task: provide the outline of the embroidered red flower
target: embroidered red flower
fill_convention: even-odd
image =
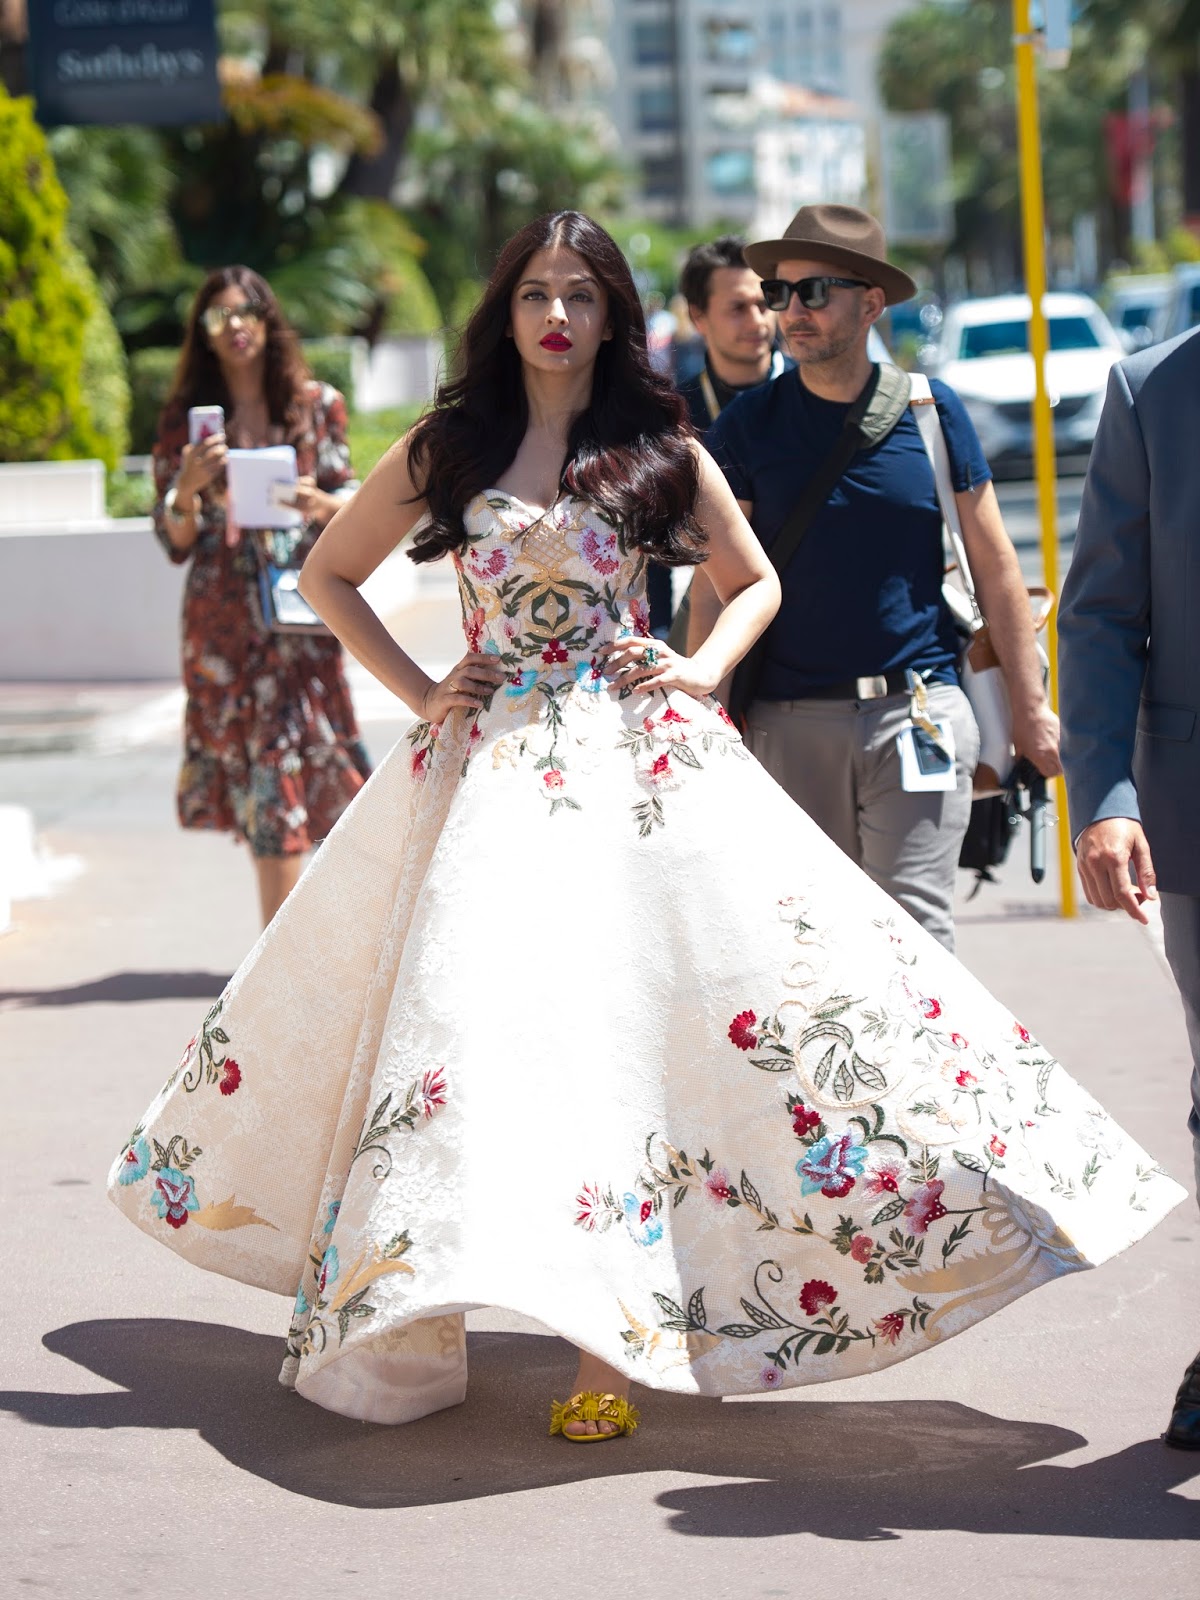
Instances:
[[[241,1070],[237,1061],[227,1057],[222,1066],[222,1075],[219,1086],[219,1092],[226,1097],[236,1092],[240,1084],[242,1076]]]
[[[966,1069],[962,1069],[958,1073],[955,1080],[958,1086],[965,1089],[968,1088],[977,1081],[976,1075]]]
[[[551,665],[565,662],[568,658],[567,651],[558,639],[551,639],[541,653],[542,661]]]
[[[756,1028],[757,1018],[753,1010],[746,1010],[735,1016],[728,1029],[728,1037],[737,1048],[743,1051],[749,1051],[757,1046],[758,1036]]]
[[[482,730],[477,720],[472,724],[469,734],[469,740],[471,743],[478,742],[482,737]]]
[[[670,771],[670,760],[669,753],[663,753],[654,760],[651,766],[651,777],[658,777],[667,775]]]
[[[933,1180],[921,1186],[905,1205],[904,1215],[909,1220],[913,1233],[924,1234],[930,1223],[938,1220],[947,1214],[940,1198],[944,1190],[944,1183],[940,1180]]]
[[[427,1119],[432,1117],[436,1108],[446,1104],[447,1088],[443,1068],[439,1067],[427,1070],[423,1075],[420,1091],[422,1116]]]
[[[857,1234],[852,1241],[849,1252],[852,1259],[861,1264],[866,1264],[874,1253],[875,1243],[871,1237],[864,1234]]]
[[[968,1044],[968,1040],[961,1034],[956,1032],[949,1035],[949,1043],[956,1049],[961,1050],[967,1048]]]
[[[726,724],[731,727],[736,727],[736,724],[724,706],[718,702],[715,706],[719,718]]]
[[[484,609],[480,607],[474,611],[465,626],[465,630],[469,651],[477,653],[481,650],[485,617]]]
[[[425,763],[429,754],[430,746],[425,746],[413,751],[411,763],[411,772],[414,777],[421,779],[425,778]]]
[[[999,1139],[998,1136],[993,1135],[989,1143],[989,1149],[994,1156],[1001,1159],[1006,1153],[1006,1144]]]
[[[821,1123],[821,1115],[801,1104],[797,1104],[792,1110],[792,1122],[793,1130],[797,1137],[803,1138]]]
[[[564,787],[565,781],[562,773],[557,769],[551,769],[543,774],[543,783],[551,790],[559,790]]]
[[[643,730],[648,734],[653,734],[655,723],[652,717],[647,716],[643,720]]]
[[[708,1176],[705,1182],[705,1187],[708,1193],[719,1203],[723,1204],[733,1197],[735,1192],[730,1183],[727,1174],[720,1169],[714,1169]]]
[[[668,705],[661,715],[660,721],[665,724],[687,724],[690,720]]]
[[[831,1284],[822,1280],[809,1280],[803,1286],[799,1296],[799,1303],[805,1315],[810,1317],[818,1315],[823,1308],[836,1302],[838,1293]]]
[[[903,1312],[890,1312],[883,1317],[875,1320],[874,1326],[882,1338],[891,1345],[896,1344],[904,1330],[906,1318]]]
[[[863,1181],[864,1192],[870,1196],[878,1196],[886,1192],[894,1194],[898,1192],[900,1173],[899,1166],[892,1163],[885,1163],[867,1172]]]
[[[1013,1030],[1018,1039],[1024,1044],[1028,1045],[1033,1041],[1028,1030],[1018,1022],[1014,1021]]]
[[[935,1021],[942,1015],[942,1007],[940,1001],[932,997],[921,997],[919,1003],[922,1015],[926,1021]]]

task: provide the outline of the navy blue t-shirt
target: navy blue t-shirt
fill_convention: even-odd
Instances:
[[[768,630],[759,697],[770,700],[801,698],[811,690],[855,678],[912,668],[935,682],[957,682],[958,638],[941,594],[944,566],[941,520],[933,473],[913,414],[909,409],[884,441],[855,455],[824,508],[815,515],[782,577],[783,605]],[[752,526],[768,551],[806,484],[837,440],[850,406],[821,399],[806,390],[797,372],[790,372],[733,400],[711,427],[704,442],[722,467],[737,499],[753,502]],[[936,379],[931,384],[945,436],[955,491],[964,492],[992,476],[973,426],[959,398]]]

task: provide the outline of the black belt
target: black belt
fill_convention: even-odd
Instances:
[[[794,698],[799,699],[858,700],[863,701],[910,693],[906,671],[902,669],[884,674],[870,675],[821,686],[807,688],[799,692]]]

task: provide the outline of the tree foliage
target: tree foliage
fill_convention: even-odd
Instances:
[[[974,0],[969,4],[948,4],[927,0],[891,25],[880,60],[880,86],[885,103],[893,110],[941,110],[950,122],[956,234],[952,247],[969,258],[988,261],[997,281],[1019,278],[1019,196],[1010,0]],[[1098,213],[1110,255],[1119,247],[1124,222],[1112,200],[1105,132],[1105,117],[1124,110],[1130,77],[1146,61],[1167,80],[1189,50],[1194,62],[1200,33],[1200,0],[1149,0],[1133,11],[1124,0],[1091,0],[1078,8],[1068,68],[1040,73],[1043,165],[1047,218],[1052,233],[1066,234],[1081,212]]]
[[[12,99],[0,88],[0,460],[15,461],[98,456],[112,466],[122,448],[129,401],[123,357],[92,274],[67,238],[67,198],[57,177],[44,135],[35,122],[31,101]]]

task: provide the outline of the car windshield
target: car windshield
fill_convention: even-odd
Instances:
[[[964,360],[986,357],[1025,353],[1028,349],[1028,321],[1015,320],[967,325],[962,328],[958,358]],[[1061,316],[1049,318],[1049,341],[1051,350],[1074,350],[1099,348],[1100,340],[1090,321],[1084,316]]]
[[[1155,308],[1154,304],[1129,302],[1125,304],[1120,313],[1119,324],[1122,329],[1131,330],[1150,325],[1153,319]]]

